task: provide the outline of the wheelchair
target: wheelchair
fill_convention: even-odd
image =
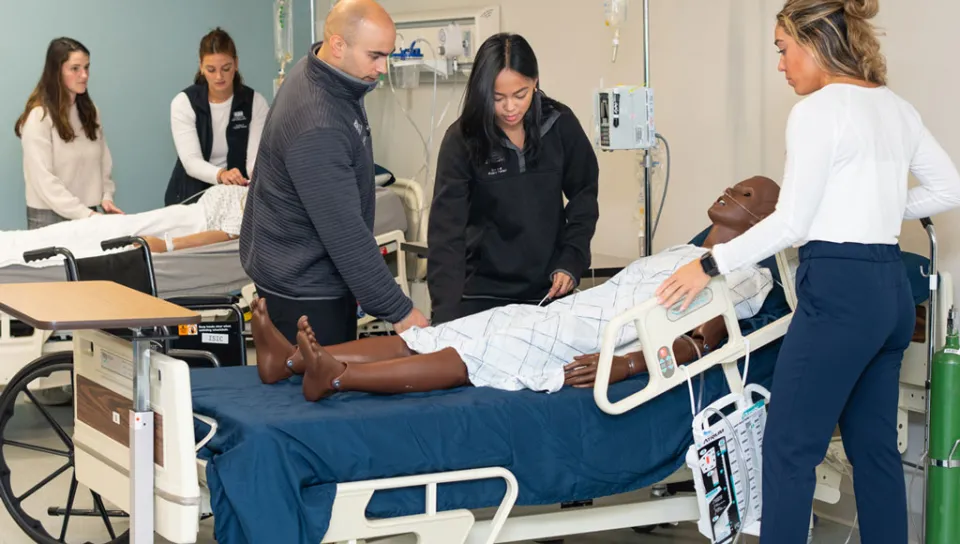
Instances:
[[[0,498],[12,518],[24,533],[37,543],[89,542],[89,534],[98,533],[109,543],[129,542],[128,532],[116,535],[111,519],[125,518],[128,514],[117,510],[108,510],[101,497],[91,490],[78,495],[78,482],[74,473],[74,449],[71,437],[74,413],[72,401],[68,406],[54,406],[37,395],[54,376],[64,380],[52,382],[73,384],[73,349],[43,355],[20,370],[0,393]],[[175,331],[163,327],[142,331],[150,338],[153,349],[182,360],[192,367],[217,367],[246,365],[246,345],[244,331],[244,316],[237,297],[230,296],[171,297],[167,301],[201,313],[204,318],[200,324],[180,327]],[[157,289],[150,250],[145,240],[139,237],[123,237],[101,243],[102,250],[113,253],[78,260],[65,248],[51,247],[24,253],[24,259],[28,262],[63,256],[67,281],[111,281],[156,297]],[[44,491],[47,485],[70,473],[69,490],[62,506],[48,506],[43,515],[31,515],[24,507],[36,510],[36,503],[49,503],[52,491]],[[16,415],[47,425],[55,436],[40,445],[32,432],[25,439],[20,437],[31,424],[19,425],[13,420]],[[31,459],[32,473],[45,472],[48,465],[56,468],[37,482],[36,477],[11,471],[11,461],[19,455],[21,467],[24,453],[43,454],[41,459]],[[80,525],[86,537],[67,540],[71,520],[77,518],[72,527]],[[133,336],[130,330],[104,331],[127,340]]]

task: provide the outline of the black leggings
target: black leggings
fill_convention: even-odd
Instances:
[[[261,292],[260,297],[266,300],[269,317],[275,326],[292,344],[296,344],[297,325],[300,317],[306,315],[319,343],[324,346],[334,345],[355,340],[357,336],[357,303],[355,298],[351,296],[324,300],[293,300]]]

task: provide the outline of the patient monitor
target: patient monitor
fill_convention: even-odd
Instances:
[[[618,86],[597,91],[594,103],[594,112],[599,125],[599,145],[603,151],[626,150],[645,150],[654,147],[656,143],[656,133],[654,121],[654,112],[653,89],[647,87],[627,86]]]

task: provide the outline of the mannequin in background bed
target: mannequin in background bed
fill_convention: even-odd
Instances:
[[[71,251],[77,259],[103,254],[99,244],[105,240],[126,236],[140,236],[147,241],[152,252],[157,253],[203,246],[238,238],[248,191],[246,187],[221,185],[213,187],[202,194],[195,204],[170,206],[142,213],[122,215],[95,215],[85,219],[59,223],[35,230],[17,231],[0,231],[0,266],[24,264],[22,254],[27,251],[54,246],[63,247]]]
[[[550,306],[514,305],[488,310],[434,327],[415,327],[396,336],[365,339],[325,348],[318,345],[306,317],[300,319],[297,347],[290,344],[270,322],[263,298],[254,303],[253,330],[258,359],[258,369],[262,382],[273,383],[303,373],[303,394],[310,402],[340,391],[358,391],[388,394],[446,389],[470,384],[509,390],[529,389],[552,392],[564,386],[591,387],[595,378],[600,339],[610,318],[652,297],[663,278],[683,264],[696,259],[715,244],[731,240],[774,211],[780,189],[770,178],[754,177],[726,190],[707,212],[714,224],[701,249],[693,245],[678,246],[636,261],[606,283],[554,302]],[[769,269],[749,265],[726,279],[739,318],[744,319],[756,314],[774,284]],[[685,363],[719,343],[727,334],[721,319],[714,319],[692,332],[693,341],[678,338],[673,347],[678,363]],[[619,381],[647,369],[641,353],[636,352],[614,359],[611,381]],[[618,351],[634,346],[636,329],[628,326],[621,330],[616,346]]]
[[[178,93],[171,105],[171,127],[178,158],[169,182],[165,197],[165,205],[178,204],[215,184],[247,185],[251,178],[263,128],[269,107],[263,96],[244,84],[242,77],[238,70],[239,62],[236,47],[231,37],[222,29],[216,28],[201,39],[199,51],[199,67],[193,85]]]

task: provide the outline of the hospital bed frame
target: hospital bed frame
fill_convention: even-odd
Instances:
[[[519,492],[516,477],[501,466],[338,484],[329,528],[321,543],[356,542],[360,540],[416,533],[424,543],[487,543],[556,538],[562,536],[616,529],[697,520],[700,514],[694,496],[674,496],[645,501],[635,493],[596,501],[592,507],[517,515],[528,509],[514,507]],[[687,374],[675,364],[671,349],[673,338],[714,317],[722,315],[730,338],[724,346],[685,367],[692,377],[720,365],[731,390],[740,392],[743,386],[737,365],[738,358],[785,335],[792,313],[744,337],[721,279],[716,277],[685,313],[663,308],[651,300],[615,318],[604,334],[594,395],[598,407],[611,414],[624,413],[685,382]],[[154,468],[156,532],[172,542],[195,542],[201,516],[212,512],[206,485],[206,461],[196,459],[197,452],[217,433],[216,421],[192,413],[190,378],[185,362],[157,353],[151,357],[150,407],[163,421],[162,432],[158,432],[156,450],[164,463]],[[94,427],[77,422],[74,436],[78,479],[124,511],[130,510],[130,450]],[[80,331],[74,337],[75,375],[130,398],[132,380],[103,368],[102,352],[107,351],[131,367],[135,359],[132,344],[99,331]],[[616,330],[635,325],[646,359],[658,362],[652,366],[647,387],[619,402],[610,402],[607,397]],[[506,483],[506,493],[497,509],[437,511],[437,488],[439,484],[498,478]],[[381,520],[366,519],[365,511],[375,491],[425,486],[426,512],[418,515]],[[833,474],[830,467],[818,467],[817,499],[835,503],[839,498],[839,474]],[[795,252],[788,251],[776,257],[791,311],[796,306],[794,287]],[[952,277],[941,272],[935,307],[943,315],[952,299]],[[197,444],[193,440],[194,418],[208,423],[211,432]],[[690,480],[688,469],[681,469],[664,482]],[[668,348],[669,357],[657,357],[660,347]],[[928,335],[927,342],[941,340],[941,331],[933,339]]]

